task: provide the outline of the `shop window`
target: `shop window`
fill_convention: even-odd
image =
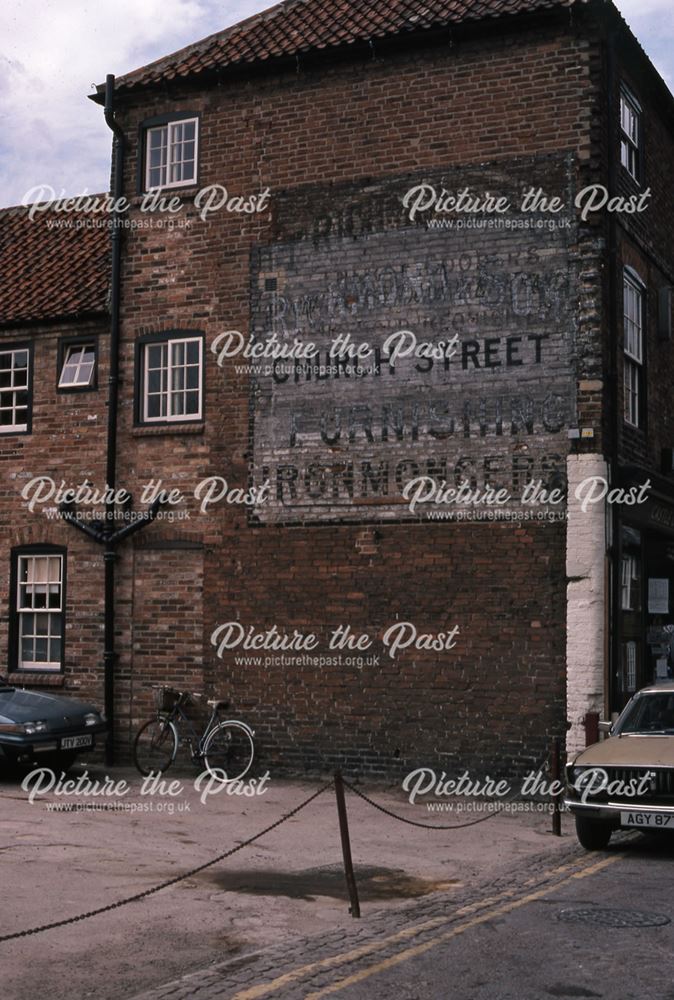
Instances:
[[[635,641],[628,641],[625,645],[625,672],[626,690],[629,694],[636,692],[637,678],[637,646]]]
[[[658,335],[660,340],[668,341],[672,339],[672,288],[669,286],[661,286],[658,292]]]
[[[640,572],[640,561],[638,557],[634,555],[626,554],[622,556],[621,571],[621,609],[627,611],[638,611],[640,607],[640,591],[641,587]]]

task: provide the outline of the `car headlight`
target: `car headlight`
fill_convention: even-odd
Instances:
[[[101,722],[102,720],[101,716],[97,713],[89,713],[84,716],[84,722],[85,726],[92,726],[97,724]]]
[[[588,768],[584,767],[578,767],[571,765],[569,765],[566,770],[567,782],[568,786],[576,791],[579,791],[578,783],[582,781],[582,777]]]
[[[47,723],[43,720],[30,721],[22,724],[5,723],[0,725],[0,733],[10,733],[26,735],[33,735],[47,730]]]
[[[25,723],[24,726],[24,730],[25,734],[30,735],[37,733],[46,731],[47,725],[44,720],[38,720]]]

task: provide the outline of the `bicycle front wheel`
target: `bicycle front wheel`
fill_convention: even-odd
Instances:
[[[225,721],[216,726],[209,735],[204,746],[204,762],[209,773],[223,781],[233,781],[243,778],[250,768],[254,757],[254,745],[251,730],[245,725],[235,721]]]
[[[174,760],[178,749],[178,735],[173,723],[162,717],[157,717],[143,724],[136,735],[133,747],[133,758],[136,767],[142,775],[146,776],[153,773],[165,772]]]

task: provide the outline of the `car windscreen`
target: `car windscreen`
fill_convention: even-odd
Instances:
[[[621,735],[657,733],[674,734],[674,692],[663,692],[644,695],[636,699],[628,708],[617,729]]]

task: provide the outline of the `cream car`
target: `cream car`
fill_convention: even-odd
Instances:
[[[613,725],[602,724],[608,731],[608,737],[583,751],[567,764],[567,794],[564,805],[575,815],[577,836],[582,846],[591,851],[606,847],[614,830],[621,828],[648,831],[674,831],[674,681],[638,691]]]

